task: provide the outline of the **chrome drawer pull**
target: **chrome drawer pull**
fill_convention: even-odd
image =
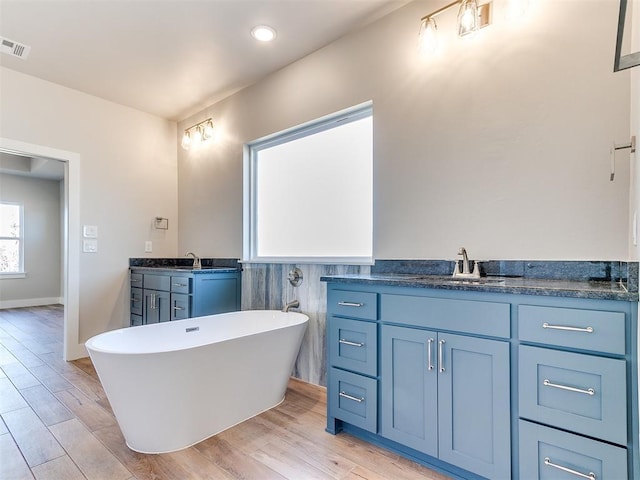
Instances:
[[[339,301],[338,304],[338,305],[342,306],[353,307],[363,307],[364,305],[364,303],[359,303],[343,301]]]
[[[433,370],[434,369],[434,365],[432,363],[432,344],[435,340],[433,338],[429,338],[427,342],[427,348],[428,364],[427,366],[429,371]]]
[[[355,401],[359,403],[361,403],[366,399],[363,397],[355,397],[346,393],[342,391],[340,393],[339,391],[339,396],[350,400]]]
[[[546,386],[560,389],[578,393],[586,394],[592,396],[595,394],[595,389],[589,388],[586,390],[558,384],[551,383],[548,379],[543,380],[543,385]]]
[[[545,457],[544,462],[545,465],[555,468],[576,476],[587,479],[592,480],[597,480],[597,477],[595,473],[591,472],[588,474],[584,474],[575,470],[559,465],[553,463],[549,457]]]
[[[187,284],[175,283],[174,282],[173,286],[182,287],[184,287],[189,286]]]
[[[175,306],[174,305],[173,310],[181,311],[185,309],[177,306]]]
[[[339,339],[339,343],[351,346],[360,347],[364,347],[365,343],[361,343],[349,341],[345,339]]]
[[[438,342],[438,354],[439,372],[445,372],[444,360],[443,345],[445,344],[445,340],[443,339]]]
[[[139,282],[142,280],[135,278],[133,278],[129,281],[134,282]]]
[[[561,326],[555,325],[551,325],[546,322],[542,324],[542,327],[546,329],[552,329],[568,331],[582,332],[589,333],[593,333],[594,331],[593,327],[590,326],[585,328],[581,327]]]

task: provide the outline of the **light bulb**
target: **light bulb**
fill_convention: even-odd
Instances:
[[[257,40],[263,42],[268,42],[273,40],[276,36],[276,31],[272,27],[265,25],[260,25],[255,27],[251,31],[251,35]]]
[[[437,30],[437,26],[434,18],[425,18],[421,23],[419,34],[419,39],[418,48],[421,53],[427,53],[431,54],[435,53],[438,47]]]
[[[191,139],[190,135],[188,131],[185,131],[185,132],[182,138],[181,145],[183,149],[188,150],[191,144]]]
[[[474,32],[478,29],[478,8],[476,0],[463,0],[458,15],[458,33],[460,37]]]
[[[214,137],[214,129],[212,121],[208,121],[204,126],[203,135],[204,140],[208,140]]]

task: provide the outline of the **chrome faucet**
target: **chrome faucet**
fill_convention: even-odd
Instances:
[[[298,300],[293,300],[285,305],[282,310],[283,312],[287,313],[292,308],[299,308],[300,305]]]
[[[454,261],[454,265],[453,278],[465,278],[476,279],[480,278],[479,266],[477,261],[474,261],[473,271],[470,270],[469,260],[466,249],[464,247],[460,247],[458,251],[458,255],[462,255],[462,270],[460,270],[458,260]]]
[[[193,259],[193,264],[192,268],[197,270],[201,269],[201,264],[200,259],[198,256],[191,252],[188,252],[184,255],[187,256],[192,256],[194,260]]]

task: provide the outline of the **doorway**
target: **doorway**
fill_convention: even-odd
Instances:
[[[84,344],[79,342],[79,268],[80,250],[79,187],[80,183],[79,172],[80,155],[76,153],[0,137],[0,152],[23,156],[28,156],[56,160],[64,163],[64,193],[62,201],[63,205],[63,238],[62,242],[63,272],[64,323],[63,352],[63,358],[67,361],[87,356]]]

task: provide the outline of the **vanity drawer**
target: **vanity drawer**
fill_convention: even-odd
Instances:
[[[537,421],[623,445],[627,444],[626,365],[624,360],[613,359],[527,346],[519,346],[519,413],[521,417]]]
[[[510,338],[510,304],[491,302],[401,295],[383,294],[380,300],[380,317],[382,321],[387,322],[433,329],[438,329],[505,338]]]
[[[377,320],[377,293],[329,289],[327,296],[327,311],[332,314],[342,316],[372,320]]]
[[[332,368],[330,378],[328,405],[328,415],[344,421],[371,432],[375,433],[377,429],[377,381],[374,379]]]
[[[171,293],[171,320],[178,320],[185,319],[190,317],[190,308],[191,298],[189,295],[183,294]]]
[[[132,287],[138,287],[142,288],[143,284],[143,274],[139,273],[131,273],[130,276],[130,283]]]
[[[616,480],[627,479],[627,449],[520,420],[519,425],[519,470],[521,479],[540,479],[538,480],[592,478],[596,480]]]
[[[625,314],[621,312],[615,312],[539,306],[519,305],[518,312],[519,340],[565,347],[624,355],[625,351]]]
[[[377,323],[340,318],[331,316],[329,320],[328,331],[328,353],[330,365],[372,376],[377,376]]]
[[[173,276],[171,278],[171,292],[182,293],[186,294],[190,293],[190,284],[191,280],[187,277]]]
[[[141,288],[131,288],[130,297],[130,313],[137,315],[142,315],[143,303],[143,292]]]
[[[164,275],[145,274],[143,278],[143,284],[145,289],[161,290],[166,291],[170,291],[170,276]]]

